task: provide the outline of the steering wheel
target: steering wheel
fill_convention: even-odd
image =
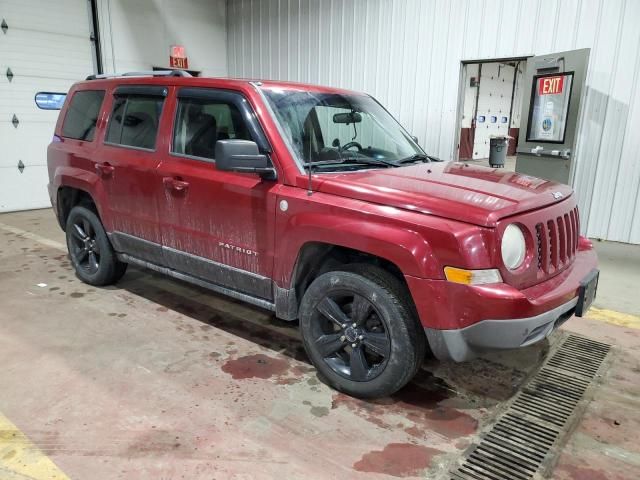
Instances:
[[[361,151],[364,148],[359,143],[355,141],[351,141],[340,147],[340,151],[344,151],[349,149],[353,147],[355,147],[359,150],[357,151]]]

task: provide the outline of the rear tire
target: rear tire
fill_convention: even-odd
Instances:
[[[127,264],[118,260],[99,218],[94,212],[84,206],[76,206],[70,211],[66,225],[66,237],[70,260],[76,272],[77,277],[85,283],[96,286],[103,286],[115,283],[123,276],[127,268]]]
[[[303,296],[299,310],[300,326],[305,348],[312,362],[329,384],[336,389],[353,396],[363,398],[375,398],[393,394],[409,382],[420,367],[425,356],[426,338],[417,318],[411,299],[404,285],[394,276],[379,267],[368,265],[347,265],[339,271],[329,272],[319,276],[311,284]]]

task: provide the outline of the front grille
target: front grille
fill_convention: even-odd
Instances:
[[[577,206],[568,212],[546,222],[539,223],[535,225],[538,257],[538,269],[540,273],[551,274],[561,270],[572,262],[575,256],[577,250],[580,228],[578,211]]]

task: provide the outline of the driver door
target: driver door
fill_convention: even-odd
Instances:
[[[269,147],[259,125],[250,123],[255,117],[246,99],[239,93],[208,88],[183,88],[178,91],[171,116],[175,119],[170,150],[163,157],[158,169],[157,195],[165,263],[170,268],[235,291],[268,300],[273,298],[271,278],[273,266],[274,234],[277,183],[262,179],[256,174],[221,171],[217,169],[214,154],[216,140],[239,139],[254,140],[263,150]]]

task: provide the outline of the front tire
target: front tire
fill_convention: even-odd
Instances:
[[[417,320],[414,308],[407,290],[398,279],[383,269],[369,265],[346,266],[342,271],[327,272],[315,279],[304,294],[299,310],[300,324],[304,346],[312,362],[332,387],[353,396],[363,398],[374,398],[393,394],[411,380],[422,364],[426,346],[425,335]]]
[[[96,286],[103,286],[115,283],[123,276],[128,265],[118,260],[98,216],[91,210],[83,206],[75,206],[69,214],[66,225],[66,235],[67,245],[71,262],[79,279],[88,284]]]

